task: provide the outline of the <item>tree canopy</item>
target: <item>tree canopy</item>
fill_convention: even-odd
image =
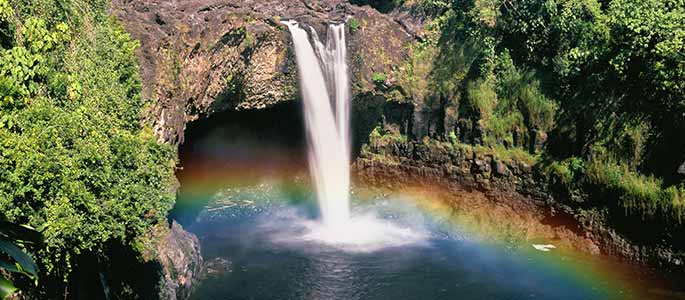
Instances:
[[[16,1],[0,0],[0,210],[10,222],[33,226],[44,235],[45,245],[36,253],[42,272],[57,278],[67,278],[78,262],[77,257],[84,252],[98,253],[108,241],[115,241],[138,248],[137,238],[150,231],[151,227],[165,218],[174,201],[172,186],[175,154],[171,146],[159,143],[148,126],[140,120],[147,103],[142,97],[137,61],[133,51],[139,46],[115,19],[108,16],[105,1]]]
[[[628,210],[635,208],[644,209],[645,215],[675,216],[679,221],[685,214],[685,185],[677,170],[685,159],[685,30],[685,0],[413,0],[404,2],[416,13],[431,16],[425,27],[425,37],[411,46],[411,56],[399,70],[397,85],[420,112],[437,115],[421,118],[441,120],[437,130],[420,130],[413,133],[417,139],[427,135],[435,138],[494,148],[523,149],[540,158],[548,170],[557,170],[555,177],[574,178],[568,188],[602,190],[596,197],[614,201]]]

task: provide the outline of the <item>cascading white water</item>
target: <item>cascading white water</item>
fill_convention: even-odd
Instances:
[[[344,227],[349,221],[350,150],[349,115],[350,108],[349,81],[347,72],[345,30],[344,24],[333,24],[328,27],[327,41],[325,46],[319,39],[315,31],[310,28],[316,51],[310,42],[307,32],[294,21],[285,21],[292,35],[296,53],[307,133],[309,164],[324,224],[329,227],[336,228]]]
[[[412,244],[416,245],[425,240],[425,234],[405,227],[400,227],[369,212],[361,213],[351,219],[349,202],[350,172],[350,92],[346,55],[345,24],[329,25],[326,44],[322,43],[315,30],[309,27],[312,43],[308,34],[296,21],[285,21],[293,37],[298,68],[308,142],[309,165],[324,223],[305,221],[301,224],[309,230],[299,238],[334,245],[348,251],[375,251],[381,248]],[[286,240],[294,239],[289,236]]]

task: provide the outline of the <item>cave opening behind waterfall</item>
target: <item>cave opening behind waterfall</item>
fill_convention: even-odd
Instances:
[[[185,140],[179,147],[179,168],[176,174],[180,184],[176,205],[170,216],[185,225],[192,222],[198,213],[216,193],[223,189],[244,185],[256,185],[266,181],[270,183],[297,178],[308,180],[305,131],[300,101],[286,101],[267,108],[254,110],[233,110],[214,113],[208,117],[189,123],[185,130]]]

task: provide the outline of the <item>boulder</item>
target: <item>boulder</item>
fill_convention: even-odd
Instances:
[[[182,300],[187,298],[196,286],[203,268],[203,260],[201,256],[199,241],[195,235],[186,231],[174,221],[170,225],[165,221],[154,226],[153,230],[142,236],[136,243],[138,247],[134,250],[130,246],[115,242],[110,243],[105,252],[98,254],[83,254],[80,258],[82,267],[77,272],[83,280],[77,280],[73,289],[78,293],[89,291],[85,296],[80,294],[73,299],[100,299],[97,293],[105,293],[109,299],[142,299],[165,300]],[[100,282],[105,286],[100,288]],[[91,278],[98,278],[94,282]]]
[[[496,176],[501,177],[508,176],[509,174],[509,170],[506,165],[505,163],[500,160],[494,158],[493,163],[493,169]]]
[[[485,159],[477,159],[479,158],[475,159],[473,164],[472,167],[472,172],[475,174],[489,173],[491,171],[491,167],[490,166]]]
[[[160,299],[167,300],[177,300],[186,299],[195,287],[202,271],[203,261],[200,251],[200,245],[196,236],[184,230],[181,225],[174,221],[168,231],[161,235],[161,239],[157,241],[157,260],[162,268],[162,277],[160,281],[159,289]]]

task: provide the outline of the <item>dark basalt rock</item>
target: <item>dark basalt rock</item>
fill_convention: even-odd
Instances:
[[[530,151],[534,153],[537,152],[541,151],[544,147],[548,139],[548,136],[546,132],[537,130],[533,130],[533,134],[534,138],[531,140],[531,144]]]
[[[490,167],[488,163],[484,160],[478,159],[477,158],[472,166],[472,169],[473,173],[477,174],[488,173],[490,172]]]
[[[395,189],[410,186],[424,185],[429,187],[440,186],[453,190],[480,191],[508,206],[516,206],[522,202],[533,205],[551,220],[562,218],[567,220],[557,225],[571,228],[582,236],[587,237],[596,248],[591,248],[590,254],[602,254],[644,264],[681,272],[685,271],[685,252],[679,239],[675,238],[682,231],[674,230],[671,236],[660,233],[668,232],[666,225],[642,220],[642,227],[651,226],[649,230],[638,228],[636,234],[634,225],[635,216],[627,216],[623,211],[610,213],[607,207],[590,208],[584,203],[591,200],[588,195],[569,195],[557,194],[548,186],[545,176],[537,167],[525,162],[512,159],[506,161],[487,153],[479,153],[471,148],[458,146],[433,140],[417,141],[405,141],[395,138],[391,140],[388,136],[372,139],[353,166],[358,180],[367,184]],[[639,234],[646,232],[660,232],[658,240],[646,239]],[[413,153],[409,151],[396,151],[396,149],[414,149]]]
[[[422,20],[414,20],[404,11],[383,14],[369,6],[358,6],[342,0],[319,0],[307,1],[285,0],[208,0],[171,1],[155,0],[113,0],[112,11],[124,24],[126,28],[141,44],[138,54],[141,60],[141,71],[145,96],[153,100],[154,104],[145,119],[154,125],[155,134],[163,140],[175,144],[183,143],[183,131],[186,123],[222,110],[233,109],[261,109],[282,101],[298,99],[297,70],[287,28],[279,23],[281,19],[295,19],[313,27],[321,37],[325,37],[326,23],[338,22],[352,16],[361,25],[354,31],[348,30],[348,43],[354,95],[375,91],[376,87],[371,78],[374,72],[389,74],[407,57],[408,44],[416,39],[415,29],[420,27]]]
[[[507,176],[509,175],[509,169],[508,169],[506,164],[503,162],[499,160],[493,160],[493,168],[495,172],[495,176],[496,175],[500,177]]]
[[[159,286],[159,291],[160,299],[170,300],[179,299],[186,299],[194,289],[202,272],[203,262],[200,251],[200,246],[198,238],[193,234],[186,231],[177,223],[173,222],[169,231],[165,232],[157,243],[157,260],[162,267],[162,274]]]
[[[164,222],[156,225],[148,235],[141,237],[140,244],[144,248],[135,250],[128,246],[114,241],[110,243],[105,251],[96,255],[83,254],[80,258],[81,267],[76,270],[75,277],[72,282],[74,294],[71,299],[139,299],[162,300],[179,300],[186,299],[196,286],[203,268],[203,260],[201,256],[199,241],[195,235],[186,231],[178,224],[174,222],[170,225]]]

